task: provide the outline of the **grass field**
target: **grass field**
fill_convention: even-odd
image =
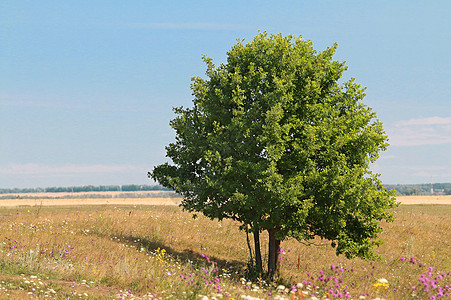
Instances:
[[[386,242],[375,251],[381,256],[380,260],[372,262],[337,257],[327,241],[317,240],[310,247],[289,239],[282,243],[281,279],[272,285],[258,279],[251,282],[244,278],[248,255],[245,233],[238,231],[239,224],[228,220],[219,222],[200,217],[195,219],[175,206],[115,206],[111,205],[93,206],[35,206],[0,208],[0,299],[50,298],[55,299],[152,299],[198,299],[202,297],[232,299],[271,299],[282,298],[289,299],[330,298],[373,299],[377,297],[389,299],[437,299],[449,297],[451,279],[451,205],[402,205],[395,210],[396,222],[382,225],[385,229],[381,237]],[[263,235],[262,254],[266,255],[267,237]]]

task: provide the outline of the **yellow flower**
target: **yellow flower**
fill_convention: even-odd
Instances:
[[[376,288],[381,287],[382,287],[386,289],[390,288],[389,287],[389,284],[387,280],[384,278],[380,278],[382,279],[378,279],[378,281],[372,285]]]

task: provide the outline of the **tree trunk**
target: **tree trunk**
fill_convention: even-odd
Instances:
[[[275,275],[277,278],[279,271],[279,260],[280,246],[280,242],[281,241],[276,238],[276,229],[272,229],[268,230],[269,234],[269,243],[268,264],[268,273],[270,280],[274,279]]]
[[[259,274],[261,274],[263,269],[262,264],[261,250],[260,243],[259,229],[258,228],[254,230],[253,234],[254,238],[254,242],[255,256],[256,269]]]
[[[253,258],[252,249],[250,243],[249,236],[249,232],[248,225],[246,225],[246,239],[250,255],[250,261],[252,266],[254,262],[253,263]]]

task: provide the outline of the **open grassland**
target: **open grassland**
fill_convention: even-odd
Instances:
[[[37,205],[28,207],[0,207],[0,299],[50,298],[55,299],[95,299],[120,298],[198,299],[200,295],[212,298],[237,299],[255,297],[263,299],[310,299],[312,294],[321,299],[330,298],[372,299],[378,297],[390,299],[439,299],[449,297],[451,277],[451,205],[402,205],[395,210],[396,222],[383,224],[384,230],[380,237],[386,242],[376,250],[381,260],[371,262],[337,257],[327,241],[315,240],[312,245],[305,245],[290,239],[282,243],[281,277],[276,285],[267,284],[263,279],[256,279],[252,282],[244,278],[248,255],[245,233],[238,230],[239,224],[230,220],[212,221],[201,216],[196,219],[176,206],[112,206],[68,206],[48,207]],[[262,255],[266,254],[268,236],[262,235]]]

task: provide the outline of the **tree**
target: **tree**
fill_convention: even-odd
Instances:
[[[155,167],[149,174],[153,179],[183,195],[182,207],[187,211],[200,212],[212,219],[229,218],[241,222],[242,228],[253,233],[256,267],[259,272],[263,271],[259,235],[263,231],[269,232],[268,271],[271,279],[277,271],[280,242],[290,237],[300,240],[310,240],[316,236],[330,240],[337,253],[352,257],[373,257],[372,247],[381,243],[376,236],[381,231],[380,220],[390,221],[393,217],[388,210],[396,206],[394,196],[381,183],[377,175],[369,171],[369,164],[377,159],[380,151],[387,148],[387,137],[374,112],[360,101],[365,97],[364,89],[352,79],[342,83],[338,82],[346,68],[345,63],[332,60],[337,44],[319,53],[314,50],[311,42],[294,35],[284,36],[259,33],[252,41],[244,44],[240,39],[227,53],[227,62],[216,67],[208,56],[203,57],[207,67],[206,78],[193,77],[191,87],[194,98],[192,108],[175,108],[176,117],[169,123],[176,132],[176,141],[166,146],[167,156],[173,161]]]

